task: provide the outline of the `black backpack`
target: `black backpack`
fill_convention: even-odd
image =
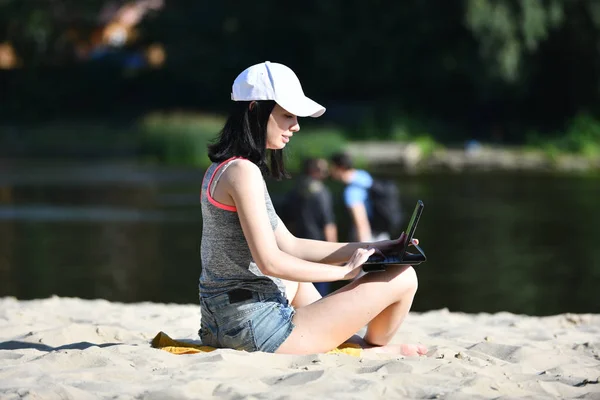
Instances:
[[[402,220],[402,214],[399,190],[397,186],[393,181],[376,179],[374,177],[372,186],[369,189],[369,198],[372,208],[372,215],[370,221],[372,232],[376,233],[387,232],[394,236],[400,233],[399,231]]]

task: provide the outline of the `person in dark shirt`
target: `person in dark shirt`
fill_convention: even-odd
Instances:
[[[286,207],[286,213],[289,221],[290,229],[297,237],[309,239],[322,240],[333,242],[337,242],[337,232],[331,192],[323,182],[328,173],[328,164],[325,159],[317,158],[306,158],[303,163],[303,174],[299,179],[297,184],[288,197]],[[319,282],[314,285],[323,297],[331,292],[332,287],[331,282]]]
[[[303,164],[303,173],[292,193],[289,206],[293,211],[293,216],[294,224],[297,236],[310,239],[323,240],[333,242],[337,242],[337,231],[331,193],[323,181],[327,177],[328,167],[327,161],[323,159],[313,158],[307,158]]]

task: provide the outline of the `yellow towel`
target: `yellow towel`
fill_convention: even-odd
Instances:
[[[151,342],[151,347],[159,349],[175,354],[192,354],[204,352],[210,352],[216,350],[216,348],[210,346],[198,345],[171,339],[168,335],[161,331],[155,336]],[[359,345],[352,343],[344,343],[336,348],[326,353],[329,354],[346,354],[357,357],[361,356],[362,349]]]

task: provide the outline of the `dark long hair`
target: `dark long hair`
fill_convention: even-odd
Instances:
[[[256,164],[264,175],[269,175],[278,180],[289,177],[284,165],[283,150],[266,150],[267,124],[271,113],[276,103],[272,101],[255,101],[252,107],[250,107],[251,102],[241,102],[234,102],[233,110],[216,140],[208,145],[208,155],[211,161],[217,163],[222,162],[234,156],[246,158]]]

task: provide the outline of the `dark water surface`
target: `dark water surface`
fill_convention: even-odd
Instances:
[[[55,295],[129,302],[143,301],[197,303],[197,282],[200,270],[201,211],[198,202],[203,171],[139,166],[132,164],[41,165],[3,162],[0,166],[0,296],[15,296],[20,299],[40,298]],[[538,315],[572,312],[600,312],[600,179],[591,177],[555,176],[486,173],[475,174],[398,175],[404,209],[410,212],[418,198],[424,200],[425,208],[417,233],[429,260],[418,267],[420,285],[413,309],[419,311],[448,307],[451,311],[482,312],[507,311]],[[269,183],[274,200],[283,193],[292,182]],[[339,200],[338,215],[342,239],[349,225]],[[332,182],[332,188],[338,200],[342,187]]]

